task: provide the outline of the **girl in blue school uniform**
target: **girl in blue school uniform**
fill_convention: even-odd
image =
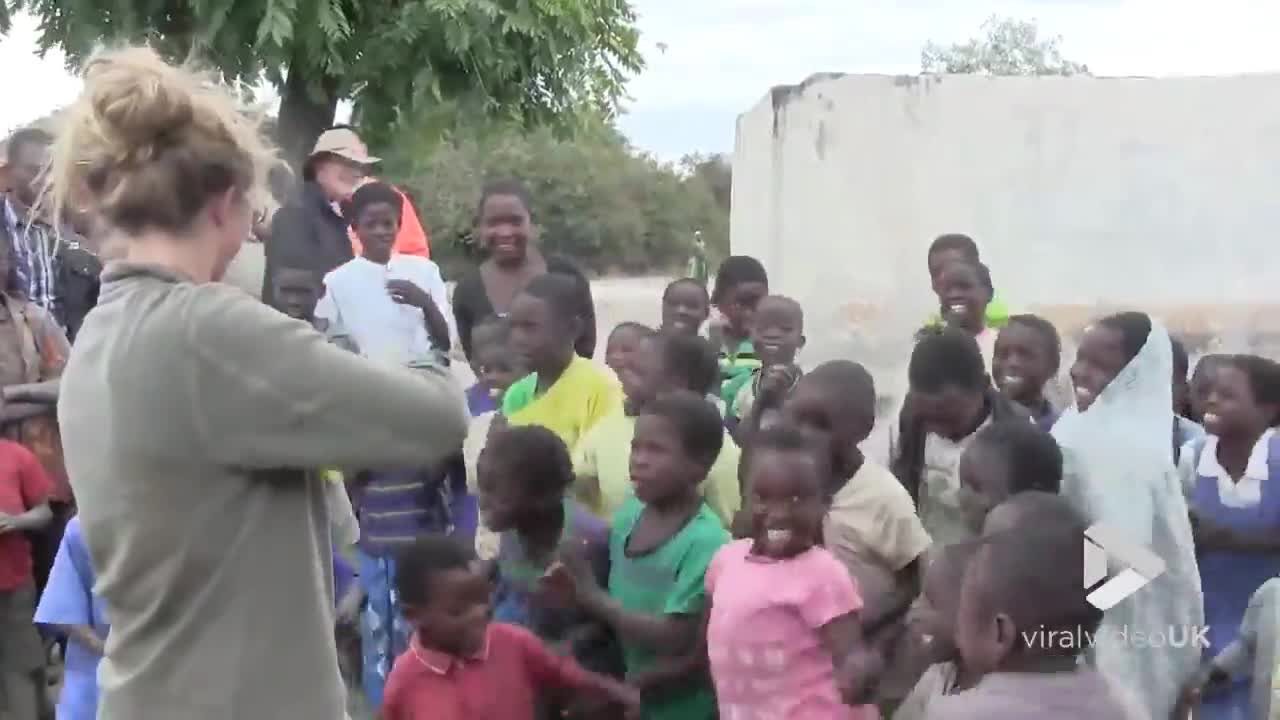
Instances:
[[[1264,582],[1280,574],[1280,438],[1274,428],[1280,412],[1280,365],[1261,357],[1240,355],[1226,359],[1217,371],[1204,417],[1207,436],[1189,443],[1182,452],[1180,466],[1192,510],[1210,652],[1215,652],[1234,641],[1251,597]],[[1202,717],[1211,720],[1247,717],[1250,696],[1248,681],[1239,681],[1224,691],[1204,697]]]

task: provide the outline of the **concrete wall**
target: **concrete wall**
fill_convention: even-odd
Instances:
[[[1168,79],[1033,78],[823,76],[773,91],[739,119],[735,152],[731,241],[733,252],[755,255],[767,263],[775,288],[804,302],[809,314],[810,361],[841,355],[887,369],[901,365],[913,331],[935,304],[925,269],[925,250],[934,235],[962,231],[976,238],[1002,296],[1017,310],[1039,310],[1056,320],[1068,336],[1106,307],[1129,306],[1156,312],[1200,346],[1213,341],[1235,350],[1259,341],[1267,321],[1280,329],[1280,261],[1280,76]]]

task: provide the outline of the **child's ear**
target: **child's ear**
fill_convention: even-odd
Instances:
[[[1018,630],[1012,618],[1007,613],[997,613],[993,620],[995,627],[995,641],[999,651],[999,656],[1001,661],[1017,650],[1022,641]]]
[[[807,337],[802,334],[799,339],[797,346],[797,350],[802,349],[806,346],[807,342]]]

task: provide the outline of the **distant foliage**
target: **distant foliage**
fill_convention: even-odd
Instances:
[[[921,69],[922,73],[951,74],[980,74],[1000,76],[1035,76],[1088,74],[1088,66],[1065,59],[1060,49],[1061,36],[1041,37],[1037,22],[992,16],[982,26],[982,37],[944,47],[931,42],[923,49],[921,56]]]
[[[533,192],[535,221],[540,228],[544,248],[571,256],[595,274],[681,271],[692,253],[694,232],[700,231],[712,259],[725,256],[728,246],[727,163],[719,179],[724,185],[719,189],[708,181],[708,175],[636,152],[612,128],[600,125],[569,140],[547,129],[525,133],[512,131],[460,133],[435,147],[427,158],[419,160],[389,157],[388,177],[410,191],[430,228],[433,255],[452,272],[481,258],[472,238],[479,193],[486,180],[514,177],[524,180]],[[723,191],[726,205],[717,198]]]

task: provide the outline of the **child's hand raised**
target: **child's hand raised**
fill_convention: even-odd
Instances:
[[[763,369],[757,396],[757,402],[764,406],[771,407],[781,402],[800,377],[800,369],[793,365],[776,365]]]
[[[581,604],[584,595],[600,591],[589,564],[584,555],[585,541],[563,543],[557,552],[557,560],[553,562],[540,581],[540,588],[553,602],[566,607],[575,607]]]

